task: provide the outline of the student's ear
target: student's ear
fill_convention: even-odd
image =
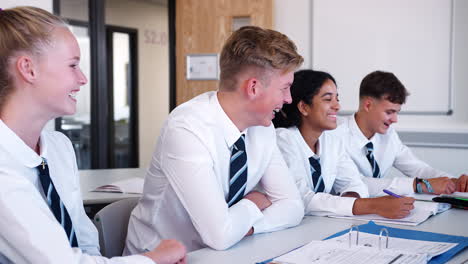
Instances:
[[[368,97],[367,97],[363,99],[363,109],[367,112],[369,112],[374,103],[372,98]]]
[[[244,85],[245,92],[248,98],[251,100],[255,99],[260,93],[261,84],[259,80],[256,78],[250,78],[245,81],[245,87]]]
[[[18,72],[20,77],[25,81],[29,83],[33,83],[36,80],[37,76],[37,70],[36,70],[34,62],[31,57],[24,55],[22,55],[18,57],[16,64],[16,68]]]
[[[301,101],[298,102],[297,107],[300,113],[304,116],[308,116],[308,111],[309,105],[308,105],[301,100]]]

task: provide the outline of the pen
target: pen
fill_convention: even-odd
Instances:
[[[402,198],[402,196],[396,194],[386,189],[384,189],[383,192],[394,197],[398,198]]]
[[[451,197],[453,198],[464,201],[468,201],[468,198],[455,197]]]

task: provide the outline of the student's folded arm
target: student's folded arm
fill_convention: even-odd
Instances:
[[[314,193],[312,198],[306,207],[306,215],[316,215],[320,216],[333,215],[340,215],[351,216],[353,215],[352,210],[356,198],[350,197],[343,197],[334,195],[327,193]]]
[[[283,158],[275,143],[275,145],[270,162],[260,182],[261,186],[272,203],[272,205],[263,211],[264,218],[254,224],[254,232],[256,233],[269,232],[279,230],[297,225],[300,223],[304,215],[304,207],[298,190]]]
[[[13,263],[43,263],[58,264],[69,263],[84,264],[141,263],[149,264],[153,263],[150,259],[143,256],[137,256],[122,258],[115,258],[109,259],[99,256],[91,256],[84,253],[79,248],[71,248],[67,237],[62,227],[55,219],[52,213],[33,185],[24,178],[13,175],[12,180],[2,180],[2,192],[0,192],[0,209],[2,213],[2,217],[0,217],[0,255],[6,258]],[[0,172],[0,177],[5,177]]]
[[[210,152],[201,140],[200,136],[185,128],[180,126],[173,126],[162,135],[162,147],[165,151],[161,155],[161,166],[171,185],[190,217],[192,222],[205,244],[217,250],[225,250],[242,239],[256,222],[264,216],[253,202],[243,199],[229,208],[225,200],[222,184],[219,179],[224,180],[224,177],[217,177],[214,168],[214,163],[212,155],[218,155]]]

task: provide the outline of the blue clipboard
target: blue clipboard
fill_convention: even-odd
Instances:
[[[385,228],[389,231],[390,237],[394,237],[408,239],[439,242],[458,243],[458,245],[443,254],[437,256],[432,258],[428,263],[433,264],[440,264],[444,263],[448,261],[454,256],[461,251],[468,247],[468,237],[448,235],[444,234],[429,232],[396,228],[394,228],[375,224],[372,220],[366,224],[359,225],[358,227],[360,232],[375,234],[379,234],[381,229]],[[323,240],[325,240],[340,236],[349,232],[349,228],[328,237]],[[272,258],[256,264],[266,264],[272,261],[275,258]],[[292,251],[296,249],[290,250]]]

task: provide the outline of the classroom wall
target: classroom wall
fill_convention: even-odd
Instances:
[[[468,1],[460,0],[454,0],[454,8],[453,71],[453,96],[454,102],[452,115],[400,115],[399,121],[395,126],[401,133],[403,137],[405,133],[432,132],[431,137],[419,137],[423,144],[410,145],[417,156],[435,167],[456,175],[464,171],[468,171],[466,164],[466,159],[468,152],[466,145],[458,144],[457,148],[447,147],[443,144],[446,139],[456,136],[463,138],[468,138],[468,105],[465,101],[468,97],[468,76],[467,72],[468,66],[468,32]],[[311,15],[314,1],[304,0],[292,0],[288,1],[274,0],[274,28],[289,36],[294,41],[305,60],[303,68],[311,68],[312,54],[312,38]],[[436,147],[430,146],[431,138],[443,143]],[[349,19],[345,17],[336,19]],[[422,147],[419,145],[427,145]]]
[[[52,4],[52,0],[2,0],[0,6],[0,8],[10,8],[16,6],[28,6],[28,5],[37,7],[42,8],[49,11],[52,11],[53,6]]]

